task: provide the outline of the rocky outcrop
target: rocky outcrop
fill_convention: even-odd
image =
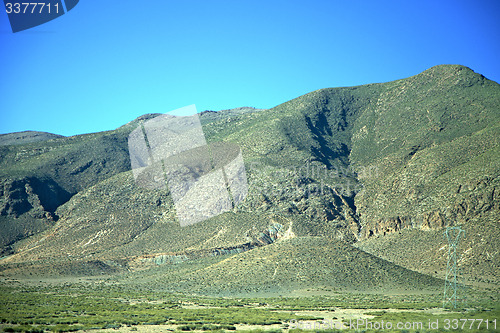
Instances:
[[[273,243],[278,239],[282,238],[284,229],[282,224],[278,223],[274,223],[263,231],[249,237],[254,239],[250,242],[235,246],[200,250],[194,251],[188,251],[181,253],[169,253],[145,255],[132,259],[130,266],[133,269],[142,268],[151,264],[157,265],[172,264],[176,264],[195,259],[225,255],[231,255],[245,252],[255,248],[268,245]]]
[[[71,194],[64,190],[54,181],[50,179],[41,179],[31,177],[19,179],[6,179],[0,182],[0,224],[2,231],[0,235],[0,253],[7,254],[13,253],[13,249],[9,246],[20,239],[33,235],[45,230],[56,222],[58,217],[55,211],[62,204],[70,199]]]
[[[274,223],[274,224],[264,231],[260,233],[258,237],[256,238],[257,242],[261,244],[262,245],[266,245],[271,244],[279,238],[280,238],[280,232],[283,228],[283,226],[282,225],[278,223]]]
[[[32,217],[38,219],[45,218],[52,221],[58,219],[54,212],[59,206],[70,199],[71,194],[66,191],[62,188],[54,181],[50,179],[25,178],[14,180],[8,179],[0,183],[0,215],[13,217],[16,218],[26,213]]]
[[[399,216],[384,218],[380,218],[366,224],[361,230],[359,238],[363,239],[375,236],[384,235],[399,231],[403,229],[416,228],[426,231],[431,230],[438,230],[445,227],[463,223],[488,212],[492,212],[500,215],[500,190],[496,186],[495,179],[491,178],[485,178],[466,185],[459,185],[455,193],[450,193],[450,196],[455,196],[456,199],[454,204],[440,210],[429,211],[417,216]]]

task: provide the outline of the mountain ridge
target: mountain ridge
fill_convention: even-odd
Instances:
[[[500,123],[500,86],[467,68],[459,65],[439,65],[406,79],[353,87],[319,89],[267,110],[244,108],[229,112],[201,113],[200,119],[208,142],[231,142],[240,146],[244,157],[250,193],[243,203],[231,211],[189,227],[181,228],[175,223],[175,210],[168,191],[148,191],[135,186],[128,161],[127,136],[139,123],[156,116],[152,114],[141,116],[116,130],[17,146],[0,146],[0,190],[0,221],[8,232],[2,232],[3,253],[11,255],[0,262],[0,268],[7,274],[24,271],[27,262],[34,263],[49,275],[51,264],[89,263],[89,272],[95,272],[95,261],[103,262],[102,270],[123,273],[138,268],[133,258],[194,250],[233,249],[255,240],[262,231],[276,223],[300,237],[317,237],[342,241],[403,267],[441,278],[445,258],[441,255],[434,256],[429,264],[417,264],[424,259],[417,255],[431,248],[436,251],[446,245],[440,237],[428,237],[427,231],[435,233],[450,225],[461,225],[469,235],[462,250],[464,262],[475,267],[466,279],[475,284],[474,275],[489,271],[482,283],[497,285],[498,267],[493,261],[481,262],[480,250],[485,242],[493,245],[492,258],[497,257],[498,247],[493,241],[496,233],[485,233],[500,217],[498,183],[500,179],[499,135]],[[266,247],[231,254],[245,261]],[[398,256],[407,244],[417,253]],[[30,179],[45,180],[39,190]],[[52,198],[63,195],[49,205],[42,192]],[[390,236],[393,251],[383,248]],[[354,256],[357,250],[350,246],[348,253]],[[409,239],[407,231],[416,230]],[[314,259],[313,263],[320,265],[322,260]]]
[[[0,134],[0,146],[9,145],[16,145],[50,140],[64,137],[64,136],[56,134],[46,132],[34,131],[22,131],[20,132],[15,132],[3,134]]]

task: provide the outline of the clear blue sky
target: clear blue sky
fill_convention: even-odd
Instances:
[[[269,0],[265,1],[167,0],[132,1],[122,0],[81,0],[74,9],[57,19],[32,29],[12,34],[5,11],[0,12],[0,133],[27,130],[35,130],[70,135],[113,129],[145,113],[163,113],[187,105],[196,104],[198,111],[224,109],[242,106],[269,108],[319,88],[346,86],[389,81],[415,75],[437,64],[462,64],[500,83],[500,1],[459,1],[365,1]]]

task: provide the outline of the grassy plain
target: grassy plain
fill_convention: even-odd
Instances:
[[[29,284],[10,281],[0,286],[0,328],[6,332],[67,332],[71,331],[120,332],[138,331],[142,332],[191,331],[248,331],[296,332],[309,331],[331,332],[342,331],[372,331],[365,326],[372,328],[394,326],[392,331],[422,332],[429,331],[446,331],[446,325],[460,325],[452,331],[493,331],[500,313],[499,295],[469,289],[466,304],[455,310],[442,309],[442,297],[441,293],[399,294],[387,295],[331,292],[327,289],[307,290],[308,296],[243,298],[227,297],[212,297],[151,291],[134,287],[113,284],[108,279],[81,282],[52,284],[33,281]],[[429,329],[429,323],[437,323],[440,330]],[[396,329],[398,323],[406,324],[406,330]],[[459,319],[470,319],[465,324]]]

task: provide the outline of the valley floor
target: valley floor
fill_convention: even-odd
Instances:
[[[266,331],[273,332],[296,331],[353,331],[378,331],[381,327],[386,331],[430,332],[437,331],[494,331],[500,316],[499,293],[468,289],[466,302],[457,309],[442,308],[442,293],[427,291],[409,294],[395,292],[391,294],[340,292],[324,288],[295,291],[295,296],[243,297],[220,297],[167,293],[148,287],[139,288],[115,283],[107,277],[67,280],[0,280],[0,329],[7,332],[23,331],[30,332],[57,331],[128,332],[209,331]]]

